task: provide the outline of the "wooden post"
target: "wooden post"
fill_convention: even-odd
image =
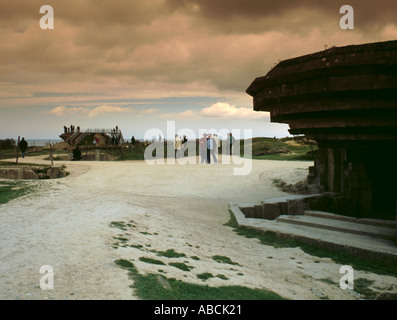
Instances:
[[[17,149],[16,159],[16,163],[18,163],[19,153],[19,148],[20,140],[20,136],[18,136]]]
[[[52,145],[50,142],[50,154],[51,166],[53,166],[53,152]]]

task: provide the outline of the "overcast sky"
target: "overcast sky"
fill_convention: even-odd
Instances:
[[[114,128],[117,124],[128,140],[133,135],[140,139],[148,129],[157,128],[166,133],[167,121],[175,121],[176,130],[187,128],[198,133],[198,129],[252,129],[254,136],[288,136],[287,125],[269,123],[269,114],[252,111],[252,98],[244,92],[255,78],[266,74],[278,61],[324,50],[325,46],[339,46],[397,39],[397,2],[393,0],[347,0],[342,1],[306,0],[133,0],[70,0],[66,1],[42,0],[0,0],[0,138],[23,136],[27,138],[57,138],[65,126],[73,124],[82,128]],[[354,8],[354,30],[341,30],[339,8],[346,3]],[[42,5],[51,5],[54,10],[54,30],[41,30],[39,23],[42,16],[39,12]]]

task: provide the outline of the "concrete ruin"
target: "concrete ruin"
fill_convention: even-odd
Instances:
[[[64,132],[59,136],[67,143],[72,147],[76,146],[89,139],[91,143],[95,142],[95,145],[99,146],[112,145],[116,145],[125,143],[123,135],[120,129],[117,127],[113,129],[89,129],[82,131],[78,126],[76,130],[74,126],[69,127],[68,129],[65,125]]]
[[[0,179],[25,180],[48,179],[56,179],[66,177],[69,173],[65,169],[67,168],[64,166],[38,166],[40,165],[34,166],[3,166],[2,167],[0,163]]]
[[[320,52],[282,61],[269,71],[267,75],[255,79],[246,92],[253,97],[253,107],[255,111],[270,112],[272,122],[286,123],[290,127],[289,132],[294,135],[303,135],[318,142],[319,149],[309,175],[310,181],[319,183],[324,191],[340,194],[339,214],[347,210],[360,216],[373,217],[388,217],[392,219],[396,218],[397,188],[396,153],[397,147],[397,41],[383,42],[332,48]]]

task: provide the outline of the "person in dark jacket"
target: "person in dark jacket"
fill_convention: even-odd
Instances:
[[[22,153],[22,154],[23,159],[26,153],[27,147],[28,149],[28,144],[26,140],[24,139],[26,138],[22,138],[22,139],[19,144],[19,147]]]
[[[81,160],[82,158],[81,153],[81,149],[80,151],[78,144],[75,149],[73,151],[73,160]]]

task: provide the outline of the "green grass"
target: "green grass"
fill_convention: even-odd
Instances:
[[[210,257],[215,261],[219,263],[222,263],[234,265],[239,265],[238,263],[234,262],[228,257],[217,255]]]
[[[252,138],[252,159],[280,160],[293,160],[310,161],[314,159],[314,153],[308,153],[316,150],[318,146],[313,146],[307,141],[300,137],[295,138],[289,137],[280,139],[264,137]],[[105,146],[95,147],[91,145],[92,139],[88,138],[88,145],[82,144],[82,151],[85,155],[86,149],[91,152],[95,149],[101,152],[109,155],[111,159],[118,161],[132,160],[143,161],[146,147],[143,143],[138,142],[131,148],[131,144],[116,146]],[[15,158],[17,152],[13,149],[1,150],[0,159],[11,158]],[[38,152],[32,153],[28,153],[27,156],[45,155],[49,155],[49,148],[43,148]],[[162,148],[164,148],[164,157],[167,157],[167,149],[171,147],[174,155],[173,144],[167,144],[156,142]],[[59,155],[66,155],[65,150],[53,150],[54,160],[60,159]],[[236,146],[240,145],[240,156],[244,157],[244,141],[236,140]],[[189,142],[190,148],[196,147],[196,155],[199,155],[198,146],[193,142]],[[223,152],[221,147],[218,152]],[[28,151],[32,149],[34,147],[29,147]],[[261,155],[264,152],[271,153]],[[298,143],[290,143],[292,142],[300,142]]]
[[[295,138],[289,137],[281,139],[261,137],[257,137],[252,139],[252,158],[260,160],[283,160],[306,161],[310,161],[314,160],[315,153],[311,152],[317,150],[317,146],[313,146],[308,142],[304,139],[300,138]],[[240,156],[243,157],[244,155],[244,144],[241,140],[240,145]],[[260,154],[265,152],[269,154]]]
[[[169,249],[165,251],[157,251],[153,250],[151,251],[157,253],[158,256],[161,256],[169,258],[175,258],[186,257],[186,255],[185,254],[176,252],[174,249]]]
[[[117,158],[115,159],[119,161],[132,160],[144,160],[144,156],[145,148],[146,148],[143,144],[138,142],[139,143],[135,144],[132,148],[130,148],[112,149],[111,154]]]
[[[165,263],[159,260],[151,258],[144,257],[140,257],[139,260],[146,263],[160,265],[166,265]]]
[[[211,273],[206,272],[204,273],[198,274],[197,277],[198,278],[204,281],[214,277]]]
[[[125,231],[127,230],[126,225],[124,221],[114,221],[110,223],[110,226],[114,228],[117,228],[121,230]]]
[[[195,256],[191,256],[190,258],[194,260],[198,261],[201,259],[199,257]]]
[[[194,268],[194,267],[186,265],[185,263],[176,262],[172,262],[170,263],[169,264],[169,265],[177,268],[184,271],[189,271]]]
[[[122,259],[115,261],[116,265],[128,271],[129,275],[133,282],[134,293],[141,299],[148,300],[282,300],[282,297],[270,291],[261,289],[254,289],[238,286],[232,286],[212,287],[205,285],[200,285],[188,283],[172,278],[165,279],[169,284],[171,289],[166,288],[159,282],[157,274],[150,274],[142,275],[138,272],[133,263],[127,260]]]
[[[388,275],[397,277],[397,263],[385,263],[381,261],[376,261],[369,259],[355,256],[343,251],[331,250],[303,242],[299,240],[287,238],[282,238],[275,233],[270,231],[263,231],[243,226],[239,226],[232,212],[230,210],[230,219],[225,225],[232,227],[237,234],[249,238],[257,238],[262,244],[272,246],[276,248],[299,248],[308,254],[323,258],[329,258],[338,263],[344,265],[350,265],[355,269],[370,272],[381,275]]]
[[[370,289],[369,286],[373,284],[373,282],[374,281],[362,278],[361,278],[354,280],[354,290],[360,294],[363,298],[371,300],[372,299],[376,298],[376,297],[379,293],[375,291]]]
[[[25,195],[34,191],[34,186],[32,186],[30,182],[23,181],[17,180],[9,180],[5,181],[0,181],[0,204],[4,204],[12,200]]]

